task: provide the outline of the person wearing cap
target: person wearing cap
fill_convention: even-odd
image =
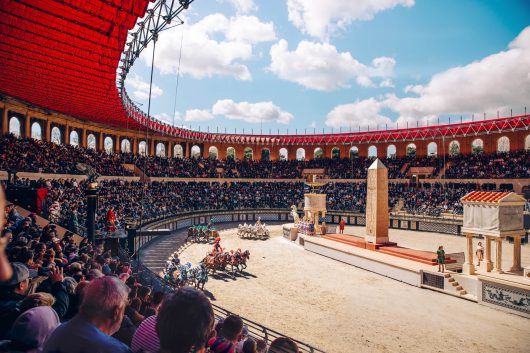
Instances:
[[[46,340],[60,323],[59,319],[55,311],[48,306],[40,306],[28,310],[19,316],[14,323],[9,334],[9,340],[0,343],[0,352],[18,352],[35,353],[39,352]]]
[[[10,280],[0,283],[0,339],[5,339],[12,325],[20,313],[19,303],[25,298],[29,288],[29,271],[25,265],[16,262],[12,264],[12,276]]]

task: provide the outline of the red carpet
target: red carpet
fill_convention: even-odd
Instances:
[[[368,246],[363,237],[341,234],[328,234],[321,237],[325,239],[342,243],[348,245],[365,249],[367,249],[394,256],[430,265],[434,266],[437,265],[437,256],[435,252],[424,251],[406,248],[398,246],[396,243],[383,244],[383,245]],[[457,261],[446,256],[446,264],[454,263]]]

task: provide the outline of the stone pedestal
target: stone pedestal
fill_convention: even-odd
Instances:
[[[495,267],[493,271],[497,273],[503,273],[502,266],[502,238],[496,238],[496,250]]]
[[[384,244],[389,242],[388,232],[389,226],[388,195],[388,170],[379,159],[376,159],[368,169],[367,188],[366,228],[366,232],[365,239],[367,243],[380,244]]]
[[[491,258],[491,243],[492,239],[486,235],[485,240],[485,249],[484,260],[481,264],[481,269],[485,272],[490,272],[493,268],[493,264]]]

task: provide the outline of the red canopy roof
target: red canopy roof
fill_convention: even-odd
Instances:
[[[108,125],[122,127],[127,126],[127,116],[116,87],[116,71],[129,31],[146,10],[150,0],[92,0],[88,1],[70,0],[0,0],[0,92],[21,99],[43,108]],[[131,118],[130,127],[138,126]]]

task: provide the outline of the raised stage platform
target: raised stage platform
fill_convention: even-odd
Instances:
[[[321,238],[360,248],[374,251],[409,260],[422,263],[427,265],[436,266],[437,264],[437,257],[436,253],[432,252],[406,248],[398,246],[396,243],[380,244],[372,244],[368,243],[361,237],[344,234],[328,234],[321,237]],[[454,263],[457,261],[446,256],[446,264]]]

